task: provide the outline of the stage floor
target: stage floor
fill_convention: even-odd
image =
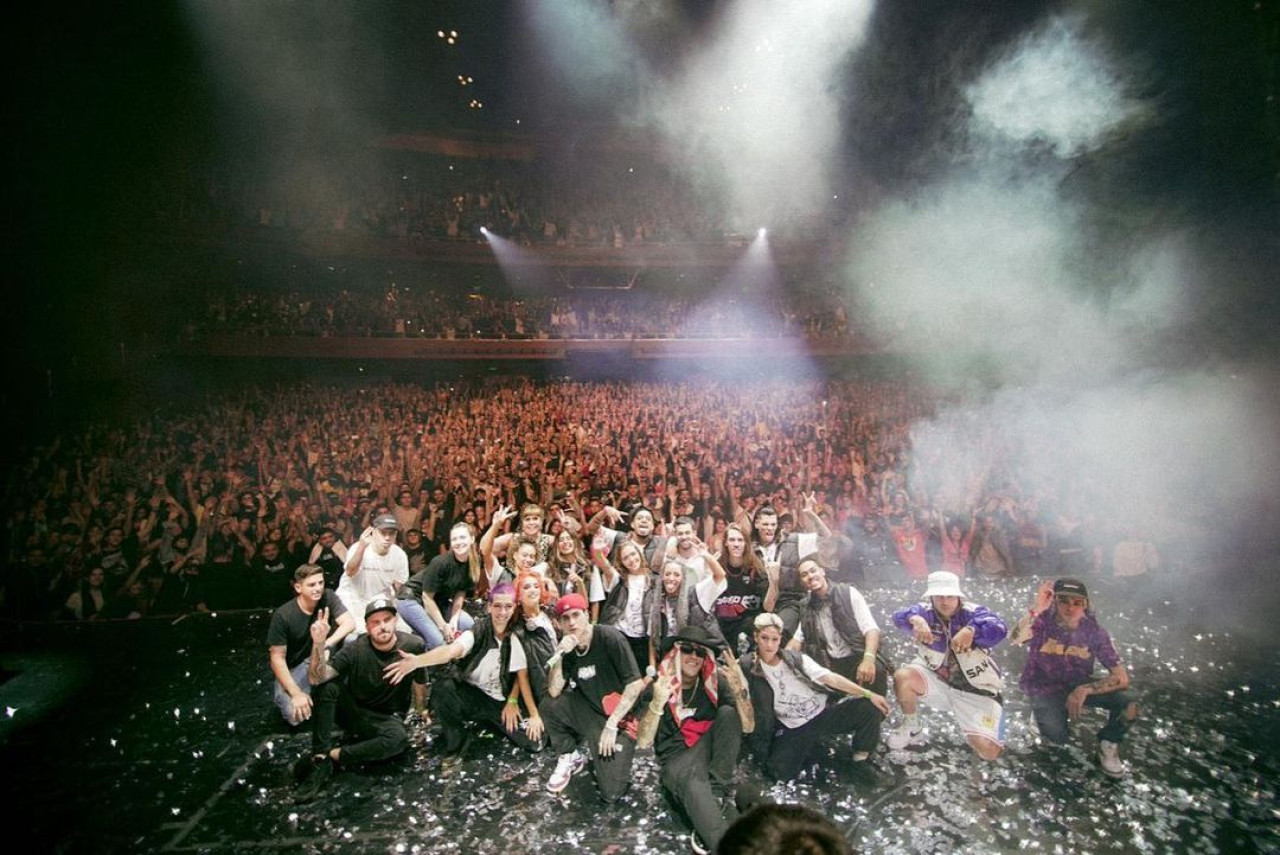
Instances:
[[[499,737],[473,739],[461,770],[444,777],[432,743],[438,731],[412,724],[413,748],[403,757],[374,769],[344,770],[314,804],[293,805],[290,765],[309,745],[308,733],[288,733],[270,702],[265,640],[267,612],[195,616],[124,624],[23,628],[9,633],[0,664],[17,675],[0,686],[0,735],[11,840],[58,852],[194,852],[275,851],[522,853],[526,852],[673,853],[689,851],[686,834],[662,803],[652,752],[637,754],[634,785],[623,802],[608,809],[596,801],[590,775],[579,775],[558,798],[542,790],[555,757],[525,755]],[[776,800],[812,805],[833,818],[857,847],[867,853],[1279,853],[1280,679],[1276,650],[1206,623],[1204,616],[1149,585],[1127,589],[1093,581],[1095,604],[1131,671],[1143,714],[1121,750],[1132,776],[1113,782],[1095,766],[1095,734],[1101,715],[1073,725],[1074,743],[1066,749],[1039,745],[1025,699],[1015,687],[1024,651],[1001,646],[999,660],[1009,675],[1007,752],[995,767],[976,762],[948,715],[923,710],[930,741],[907,751],[878,753],[874,783],[849,772],[849,744],[830,744],[825,767],[790,783],[768,786],[744,763],[741,774]],[[966,580],[967,593],[1013,621],[1031,599],[1034,579],[996,585]],[[888,629],[890,612],[913,599],[904,589],[867,591],[876,619]],[[895,664],[908,658],[906,639],[887,632],[885,646]]]

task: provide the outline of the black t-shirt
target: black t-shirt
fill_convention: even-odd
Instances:
[[[414,672],[414,681],[404,680],[394,686],[384,678],[384,667],[400,660],[399,649],[415,655],[425,651],[424,642],[415,635],[397,632],[395,646],[386,652],[378,651],[373,647],[368,635],[362,635],[330,657],[329,665],[340,675],[336,679],[341,679],[359,707],[370,711],[393,714],[405,711],[411,698],[411,683],[424,681],[423,668]]]
[[[428,562],[428,558],[431,557],[425,550],[425,546],[420,544],[417,548],[405,548],[406,555],[410,574],[412,575],[424,570]]]
[[[593,630],[591,645],[587,651],[581,654],[575,650],[565,655],[562,667],[564,676],[568,684],[581,693],[598,711],[607,716],[612,711],[612,704],[606,709],[605,698],[622,692],[628,684],[640,678],[640,673],[626,638],[617,628],[597,624]]]
[[[468,597],[474,596],[474,585],[471,579],[469,562],[459,562],[451,551],[432,558],[425,570],[411,578],[401,593],[402,598],[420,599],[424,591],[430,591],[443,616],[449,617],[448,611],[457,592],[464,591]]]
[[[268,647],[286,646],[286,665],[291,669],[308,659],[312,646],[310,627],[321,608],[327,609],[332,631],[336,629],[338,617],[348,611],[333,591],[326,588],[314,612],[308,615],[298,605],[296,598],[277,608],[272,616],[267,635]]]
[[[288,569],[288,564],[283,556],[279,556],[273,561],[269,562],[261,555],[257,555],[253,560],[251,567],[254,572],[255,576],[277,579],[291,578],[292,574]]]
[[[331,547],[323,547],[314,563],[323,568],[326,582],[326,587],[332,590],[336,590],[344,571],[344,563]]]
[[[397,594],[397,600],[421,600],[423,586],[426,570],[424,569],[412,573],[404,585],[402,585]]]
[[[688,747],[668,705],[664,709],[658,728],[654,743],[655,755],[661,760]],[[701,682],[691,695],[686,694],[683,700],[686,711],[692,708],[693,714],[689,718],[697,722],[714,722],[719,706],[713,705]],[[720,706],[735,706],[732,691],[727,680],[717,670],[718,702]]]
[[[281,556],[270,562],[258,554],[251,563],[252,598],[255,605],[274,605],[293,594],[291,585],[293,573],[289,564]]]
[[[754,580],[746,573],[727,572],[726,577],[726,588],[716,599],[713,608],[714,615],[723,624],[751,618],[763,610],[763,600],[768,591],[768,578],[764,572],[757,573]]]

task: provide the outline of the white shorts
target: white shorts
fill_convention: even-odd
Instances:
[[[1005,717],[1001,703],[991,697],[957,689],[944,683],[936,673],[919,663],[912,662],[905,666],[919,674],[925,684],[925,691],[920,699],[935,709],[952,710],[962,731],[968,736],[980,736],[1003,747],[1005,741]]]

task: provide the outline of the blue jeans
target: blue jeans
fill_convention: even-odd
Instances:
[[[1070,690],[1030,698],[1034,717],[1041,736],[1048,741],[1057,744],[1065,743],[1068,738],[1068,717],[1066,702]],[[1126,709],[1135,699],[1130,691],[1123,690],[1102,694],[1090,694],[1085,701],[1085,706],[1104,709],[1108,712],[1108,721],[1098,734],[1098,739],[1116,743],[1121,742],[1132,723],[1125,716]]]
[[[286,722],[291,725],[296,724],[292,718],[293,708],[292,701],[289,694],[285,692],[279,681],[273,679],[273,700]],[[294,681],[304,693],[310,695],[310,686],[308,678],[308,668],[309,660],[305,660],[289,671]]]
[[[400,599],[396,604],[399,615],[425,643],[426,650],[430,650],[442,645],[444,641],[443,634],[427,614],[421,601],[416,599]],[[457,627],[459,632],[472,628],[475,622],[468,613],[464,611],[458,615]]]

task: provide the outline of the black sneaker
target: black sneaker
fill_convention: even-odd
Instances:
[[[313,755],[309,754],[303,754],[292,766],[292,776],[295,783],[301,783],[307,779],[315,768],[315,764],[313,761]]]
[[[765,796],[757,786],[744,783],[738,787],[734,795],[735,807],[739,813],[746,813],[754,807],[761,804],[773,804],[773,800]]]
[[[870,760],[857,763],[851,764],[849,768],[850,777],[856,786],[871,788],[878,788],[882,782],[881,774]]]
[[[731,794],[726,794],[718,798],[722,816],[725,821],[726,825],[732,824],[740,815],[734,796]]]
[[[331,758],[326,756],[313,758],[313,768],[311,772],[296,790],[294,797],[295,803],[305,803],[314,800],[336,774],[335,764]]]
[[[457,770],[461,765],[464,759],[464,756],[471,744],[471,733],[466,733],[463,738],[457,749],[442,756],[441,761],[441,772],[449,774]]]

